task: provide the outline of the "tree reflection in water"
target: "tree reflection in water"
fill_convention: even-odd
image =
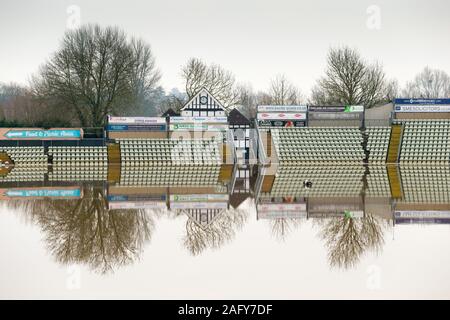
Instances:
[[[289,218],[275,218],[277,219],[270,220],[270,222],[272,234],[275,238],[281,241],[284,241],[291,232],[299,227],[302,221],[301,219]]]
[[[218,214],[210,224],[203,226],[193,219],[189,217],[186,223],[186,234],[184,237],[184,246],[194,255],[198,255],[206,249],[209,248],[219,248],[226,243],[230,241],[234,238],[236,231],[241,229],[247,218],[248,213],[246,210],[234,209],[228,209]]]
[[[129,264],[138,259],[142,251],[145,242],[149,240],[155,223],[143,209],[123,210],[108,210],[106,200],[101,189],[90,186],[84,188],[84,198],[73,200],[55,200],[47,199],[24,203],[24,207],[31,215],[33,220],[39,224],[44,232],[47,246],[58,262],[65,264],[86,264],[93,270],[103,273],[113,271],[115,268]]]
[[[384,238],[383,234],[388,225],[388,223],[382,219],[371,214],[366,214],[361,218],[346,217],[338,218],[325,218],[316,220],[320,230],[320,237],[325,240],[328,251],[328,255],[330,266],[347,269],[356,265],[364,252],[371,251],[378,253],[381,250],[384,243]]]

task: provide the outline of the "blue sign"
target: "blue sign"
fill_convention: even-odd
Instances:
[[[25,129],[23,130],[11,130],[6,133],[5,137],[12,139],[16,139],[45,138],[81,138],[82,134],[80,129],[53,129],[49,130],[29,129]]]
[[[419,98],[421,99],[396,99],[394,100],[394,104],[405,105],[450,105],[450,99],[425,99]]]
[[[108,201],[112,202],[117,201],[165,201],[167,196],[163,195],[157,195],[145,194],[143,195],[108,195]]]
[[[119,125],[114,124],[114,125],[109,124],[108,126],[107,124],[107,131],[164,131],[166,130],[166,126],[165,124],[161,124],[141,125],[125,125],[117,124]]]
[[[21,189],[19,190],[7,190],[5,193],[6,196],[11,197],[21,197],[25,198],[30,197],[77,197],[77,198],[81,197],[81,189],[29,189],[25,190]]]

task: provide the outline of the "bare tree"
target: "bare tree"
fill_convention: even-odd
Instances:
[[[129,42],[124,32],[114,27],[101,28],[97,25],[87,25],[75,30],[70,30],[65,34],[60,48],[46,64],[42,66],[39,73],[34,79],[32,85],[36,94],[43,99],[54,99],[63,104],[73,111],[81,126],[103,126],[107,114],[120,114],[122,108],[135,105],[143,95],[156,85],[160,77],[160,72],[156,69],[154,59],[150,47],[140,40],[133,39]]]
[[[450,98],[450,76],[446,72],[442,70],[425,67],[422,72],[416,75],[413,81],[411,81],[406,84],[406,88],[402,92],[402,96],[410,98]]]
[[[184,238],[184,246],[190,251],[192,255],[198,255],[206,249],[209,248],[218,248],[233,239],[236,233],[236,230],[241,229],[247,218],[247,213],[245,210],[235,209],[231,209],[220,213],[211,223],[205,226],[202,225],[190,217],[189,218],[186,223],[186,235]]]
[[[258,104],[257,96],[254,92],[252,86],[249,84],[240,84],[237,88],[238,93],[239,97],[238,99],[239,109],[241,113],[250,119],[256,117],[256,108]]]
[[[345,268],[349,268],[357,264],[361,257],[366,251],[371,250],[376,252],[380,251],[384,243],[384,239],[383,234],[388,224],[370,214],[366,214],[363,218],[344,217],[340,218],[326,218],[315,221],[321,228],[321,237],[326,241],[326,245],[329,251],[328,256],[331,267]]]
[[[287,236],[294,230],[298,228],[303,221],[301,219],[291,218],[275,218],[277,219],[270,220],[270,223],[273,236],[277,239],[281,241],[282,241],[286,240]]]
[[[368,108],[387,102],[386,100],[388,83],[385,78],[385,74],[381,65],[377,62],[370,64],[365,61],[356,50],[346,47],[341,48],[333,48],[329,51],[325,76],[318,80],[312,91],[311,98],[313,104],[335,104],[358,105],[363,105]]]
[[[264,98],[269,100],[264,102],[268,104],[281,105],[294,105],[301,104],[304,100],[304,99],[299,89],[294,86],[286,77],[285,75],[280,74],[271,80],[271,83],[268,94]]]
[[[216,64],[212,64],[208,65],[198,58],[191,58],[182,69],[182,77],[185,82],[185,88],[189,99],[197,93],[204,87],[223,104],[225,108],[228,108],[239,103],[239,91],[236,86],[235,76],[231,72],[224,69],[220,66]]]

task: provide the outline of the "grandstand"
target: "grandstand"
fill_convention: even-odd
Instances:
[[[102,181],[106,180],[107,176],[108,161],[107,156],[107,146],[96,146],[86,147],[84,146],[76,147],[56,146],[58,147],[50,146],[48,152],[49,157],[52,164],[52,169],[49,173],[49,181]]]
[[[391,135],[391,127],[380,127],[370,127],[366,128],[365,132],[367,136],[367,144],[366,149],[369,153],[369,157],[368,159],[370,163],[382,163],[386,162],[389,144],[389,140]]]
[[[0,147],[0,152],[7,156],[12,162],[8,165],[13,165],[6,175],[0,175],[0,182],[29,181],[44,181],[47,170],[47,156],[45,155],[43,147]]]
[[[412,163],[416,164],[433,163],[448,164],[450,161],[450,121],[442,120],[420,120],[418,121],[409,121],[404,123],[403,135],[400,153],[400,163]]]
[[[297,162],[328,163],[332,162],[336,164],[343,163],[362,163],[365,158],[364,150],[362,146],[363,140],[363,136],[358,128],[348,127],[325,128],[315,127],[313,128],[275,129],[271,130],[273,141],[278,158],[280,164],[285,165]]]

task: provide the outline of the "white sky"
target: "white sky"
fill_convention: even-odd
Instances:
[[[254,0],[249,1],[235,0],[220,1],[210,0],[157,0],[147,1],[129,0],[118,3],[109,1],[59,0],[0,0],[0,81],[26,83],[32,73],[55,51],[72,15],[66,12],[71,5],[79,6],[81,23],[98,23],[102,25],[118,25],[130,35],[141,37],[151,44],[163,75],[162,84],[165,88],[182,87],[179,68],[192,56],[216,63],[234,72],[238,81],[252,84],[255,89],[265,89],[276,74],[283,73],[307,94],[316,79],[323,74],[327,50],[331,46],[345,44],[356,48],[369,60],[377,59],[382,62],[389,77],[395,77],[403,84],[427,65],[450,72],[450,20],[448,16],[450,2],[446,0],[403,1],[350,0],[346,1]],[[380,11],[380,30],[367,28],[367,22],[372,15],[366,11],[375,4]]]

